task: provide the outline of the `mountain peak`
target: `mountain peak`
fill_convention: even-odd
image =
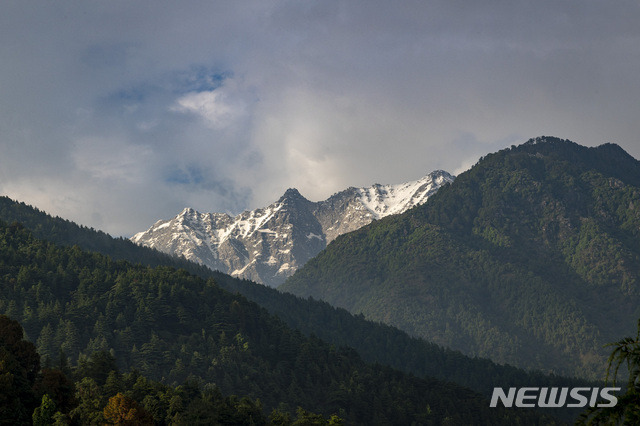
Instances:
[[[433,171],[425,177],[429,179],[433,182],[439,185],[443,184],[447,182],[452,182],[455,178],[455,176],[443,170],[439,169]]]
[[[640,185],[640,177],[637,172],[640,162],[630,155],[619,146],[613,143],[607,143],[594,147],[583,146],[569,140],[548,136],[541,136],[530,140],[518,146],[513,146],[509,149],[501,150],[497,158],[501,158],[502,155],[520,154],[524,153],[530,155],[549,157],[564,162],[566,167],[579,168],[592,168],[600,172],[633,185]]]
[[[187,207],[182,210],[182,211],[177,217],[177,219],[181,220],[185,220],[192,219],[198,215],[199,213],[191,207]]]
[[[639,255],[640,219],[640,163],[613,143],[590,148],[559,138],[541,137],[519,146],[489,154],[455,180],[450,187],[405,217],[380,221],[335,241],[278,289],[305,298],[311,296],[373,319],[388,322],[418,336],[476,355],[489,356],[495,361],[523,367],[597,376],[605,360],[601,349],[608,336],[621,335],[620,324],[633,324],[640,295]],[[556,326],[570,317],[575,325],[569,345],[563,327]],[[521,320],[539,314],[541,321]],[[487,331],[467,333],[485,326]],[[498,337],[486,340],[486,332]],[[366,198],[375,207],[375,197]],[[575,294],[582,296],[577,304]]]
[[[282,202],[286,200],[301,200],[308,201],[305,197],[301,195],[299,191],[295,188],[289,188],[278,201]]]
[[[446,171],[439,169],[437,169],[428,174],[427,176],[433,177],[437,177],[442,176],[454,178],[452,177],[455,177]]]
[[[532,138],[527,141],[522,145],[531,145],[547,143],[574,143],[570,141],[565,139],[564,139],[552,136],[541,136],[533,138]]]
[[[367,188],[351,188],[336,194],[327,200],[316,202],[309,201],[295,188],[288,188],[277,202],[263,208],[244,212],[234,217],[220,213],[201,213],[191,208],[185,208],[176,218],[166,221],[159,221],[146,232],[136,234],[132,240],[137,243],[150,246],[165,252],[179,255],[233,275],[262,282],[268,285],[277,286],[336,237],[364,226],[374,220],[393,214],[399,214],[416,205],[421,204],[444,183],[453,179],[448,173],[437,171],[416,181],[393,185],[376,184]]]

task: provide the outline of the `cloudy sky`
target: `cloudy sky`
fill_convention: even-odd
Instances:
[[[2,3],[0,17],[0,193],[58,215],[118,235],[129,236],[162,218],[172,217],[187,205],[198,210],[236,213],[271,203],[292,186],[314,202],[347,187],[414,180],[437,168],[458,174],[486,154],[539,135],[553,135],[591,146],[613,141],[640,159],[640,3],[633,1],[334,1],[96,1],[8,1]]]

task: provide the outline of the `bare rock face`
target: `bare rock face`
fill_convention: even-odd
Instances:
[[[146,231],[137,234],[131,238],[133,242],[186,258],[232,275],[276,287],[339,235],[355,230],[385,216],[402,213],[410,208],[423,203],[444,184],[453,181],[454,177],[445,171],[437,170],[417,181],[394,185],[383,185],[377,184],[367,188],[349,188],[332,196],[325,201],[312,202],[303,197],[296,189],[290,189],[277,201],[267,207],[241,213],[235,217],[222,213],[200,213],[187,207],[178,215],[170,220],[158,221]]]

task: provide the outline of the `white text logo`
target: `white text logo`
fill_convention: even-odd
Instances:
[[[568,388],[546,387],[537,387],[509,388],[507,392],[498,387],[493,390],[490,407],[496,407],[499,400],[504,407],[568,407],[584,407],[588,405],[591,407],[612,407],[616,405],[618,401],[617,397],[610,393],[622,389],[618,387],[593,388],[585,387]]]

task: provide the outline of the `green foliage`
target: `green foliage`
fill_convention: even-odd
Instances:
[[[75,392],[75,385],[67,375],[62,370],[55,368],[43,368],[40,373],[34,389],[35,395],[48,395],[52,400],[59,411],[67,412],[76,405]]]
[[[206,279],[213,278],[218,285],[233,293],[240,293],[277,315],[291,328],[300,330],[307,335],[316,335],[338,347],[353,346],[366,361],[388,365],[421,377],[432,377],[466,386],[488,397],[494,387],[527,386],[533,383],[543,386],[587,386],[586,382],[540,373],[531,373],[509,366],[499,365],[487,359],[471,358],[460,353],[411,336],[393,327],[365,320],[362,315],[353,316],[343,309],[337,309],[325,302],[309,299],[303,299],[248,281],[239,279],[161,254],[145,247],[132,246],[128,240],[114,239],[105,244],[104,233],[83,228],[59,218],[52,218],[43,213],[23,204],[0,198],[0,217],[11,223],[19,219],[28,222],[30,228],[37,230],[40,237],[72,247],[77,244],[86,249],[95,249],[112,256],[122,253],[128,253],[124,257],[135,263],[154,265],[165,262],[176,267],[182,267]],[[38,339],[38,350],[56,363],[56,367],[70,376],[68,356],[56,346],[63,338],[63,327],[59,324],[64,305],[54,302],[55,321],[43,328]],[[115,315],[115,326],[122,331],[117,338],[138,358],[140,353],[127,318],[122,311]],[[85,353],[109,350],[103,339],[93,339]],[[110,334],[103,317],[99,315],[94,326],[94,332],[104,335]],[[570,420],[577,414],[569,410],[553,410],[552,414]],[[16,302],[11,299],[6,307],[7,311],[18,315]],[[181,358],[175,361],[178,372],[190,368]],[[187,310],[178,305],[177,315],[186,321]],[[286,406],[276,411],[290,419]],[[47,287],[43,285],[36,291],[43,295],[47,294]],[[63,278],[68,281],[71,277],[60,267]]]
[[[614,347],[608,359],[607,376],[607,383],[613,370],[612,384],[616,387],[620,367],[624,365],[627,371],[627,381],[625,394],[618,398],[618,403],[614,407],[592,408],[586,411],[579,419],[578,423],[588,425],[609,425],[614,424],[635,425],[640,424],[640,321],[638,321],[638,328],[635,338],[627,337],[613,343],[608,344],[607,347]]]
[[[74,368],[72,373],[79,380],[74,384],[60,370],[44,369],[34,376],[34,384],[18,393],[19,398],[10,405],[3,399],[0,414],[0,424],[64,425],[69,424],[105,424],[122,425],[169,424],[174,425],[219,424],[258,425],[275,424],[292,425],[288,412],[275,417],[284,421],[273,423],[268,421],[260,401],[233,395],[225,397],[215,385],[205,385],[203,389],[197,382],[191,381],[176,387],[149,380],[136,371],[121,375],[115,368],[114,359],[105,353],[95,353]],[[14,352],[23,346],[37,355],[32,345],[24,341],[22,327],[5,316],[0,316],[0,350],[7,352]],[[320,415],[299,408],[298,420],[313,419],[321,424],[339,424],[342,420],[334,415],[327,421]],[[40,397],[40,405],[36,406],[31,415],[32,423],[25,417],[30,408],[24,405],[24,401],[34,401]],[[21,373],[19,363],[9,366],[4,363],[7,372],[15,376]],[[86,373],[108,378],[101,385],[92,377],[82,377]],[[72,399],[67,396],[69,389],[76,394]]]
[[[628,332],[619,326],[640,315],[640,163],[613,144],[591,149],[553,138],[540,138],[524,145],[488,155],[431,198],[429,202],[402,215],[386,218],[337,239],[279,288],[300,296],[318,298],[354,313],[401,328],[408,333],[469,354],[523,367],[593,379],[601,377],[606,356],[602,347],[606,340]]]
[[[33,391],[40,368],[40,358],[33,344],[23,339],[23,330],[19,323],[0,314],[0,424],[12,424],[17,425],[30,424],[33,411],[40,403]]]
[[[307,334],[315,334],[319,337],[336,345],[350,346],[357,350],[366,361],[380,363],[422,377],[432,377],[460,384],[490,397],[494,387],[523,387],[532,385],[554,387],[601,386],[602,383],[545,374],[533,371],[526,371],[507,365],[500,365],[488,359],[471,358],[458,351],[447,349],[419,338],[411,337],[406,333],[390,326],[365,320],[363,315],[354,316],[344,309],[333,307],[327,303],[310,298],[304,299],[244,280],[230,278],[218,280],[219,284],[231,291],[240,293],[268,309],[292,327],[298,329]],[[580,414],[580,410],[567,408],[568,409],[554,409],[549,413],[570,421]]]
[[[41,211],[24,203],[14,201],[5,196],[0,196],[0,219],[8,223],[14,223],[29,229],[36,238],[44,239],[57,245],[73,247],[77,246],[87,251],[102,253],[116,260],[127,260],[132,263],[139,263],[151,266],[173,265],[177,268],[183,268],[193,273],[203,275],[209,273],[207,268],[185,260],[173,257],[152,249],[143,249],[125,238],[114,238],[104,232],[91,228],[80,226],[70,221],[57,217],[52,217]]]
[[[50,426],[53,422],[53,417],[56,412],[56,406],[54,401],[50,398],[48,394],[44,394],[41,401],[41,405],[35,409],[32,416],[33,424],[35,426]]]
[[[76,383],[76,397],[78,404],[74,409],[70,411],[70,417],[76,422],[80,424],[100,424],[104,423],[103,408],[107,403],[106,398],[97,383],[93,379],[86,377]]]
[[[34,238],[25,228],[16,225],[0,227],[0,311],[14,302],[19,307],[17,316],[27,331],[48,355],[65,350],[58,364],[76,363],[76,406],[68,412],[71,419],[82,424],[106,422],[104,409],[112,392],[120,392],[135,400],[154,416],[167,410],[180,415],[184,424],[210,424],[209,405],[220,400],[215,392],[196,397],[197,391],[173,395],[166,410],[154,404],[148,382],[141,378],[121,389],[122,383],[132,380],[117,373],[134,368],[145,377],[174,387],[192,380],[214,385],[223,394],[245,395],[250,400],[231,400],[224,404],[236,407],[222,423],[233,423],[238,410],[246,416],[280,407],[305,407],[325,416],[337,415],[353,424],[372,424],[381,419],[401,425],[417,421],[429,424],[449,417],[465,424],[478,416],[508,425],[516,419],[539,418],[537,414],[509,412],[488,408],[487,400],[478,394],[432,379],[417,379],[387,368],[366,364],[352,349],[332,347],[314,337],[307,338],[243,297],[223,291],[215,283],[172,268],[136,266],[73,247],[62,248]],[[188,402],[191,408],[181,414],[179,408]],[[426,402],[433,408],[427,412]],[[131,396],[125,392],[132,387]]]

